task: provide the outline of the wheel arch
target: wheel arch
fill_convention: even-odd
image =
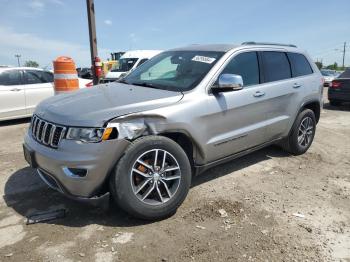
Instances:
[[[203,157],[203,153],[199,146],[196,143],[187,133],[180,131],[169,131],[158,134],[158,135],[166,137],[172,140],[181,146],[182,149],[184,150],[190,161],[192,168],[194,167],[197,158],[201,158]]]
[[[316,121],[316,123],[318,123],[320,118],[321,108],[321,106],[320,101],[312,100],[314,101],[309,101],[303,104],[303,105],[299,111],[299,113],[301,112],[305,109],[309,109],[313,111],[315,115]]]
[[[172,140],[178,144],[185,152],[190,162],[192,169],[192,174],[195,174],[195,167],[196,159],[199,158],[203,158],[203,153],[201,149],[187,133],[183,131],[177,131],[179,130],[175,131],[168,131],[157,134],[154,135],[159,136],[163,136],[168,138]],[[120,157],[115,163],[112,168],[108,173],[105,180],[98,191],[103,193],[109,191],[108,187],[109,183],[109,180],[112,172],[114,172],[114,167],[118,164]],[[147,135],[142,136],[145,137],[149,135]]]

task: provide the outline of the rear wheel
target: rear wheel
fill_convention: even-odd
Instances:
[[[182,148],[174,141],[165,137],[157,136],[149,136],[137,139],[131,144],[117,165],[110,181],[111,192],[118,205],[127,212],[134,216],[144,219],[157,219],[166,217],[174,213],[183,201],[188,193],[191,182],[191,166],[186,154]]]
[[[315,115],[313,111],[309,109],[306,109],[300,112],[291,130],[289,136],[285,140],[283,144],[284,149],[292,154],[297,155],[303,154],[308,150],[311,145],[313,141],[316,129],[316,124]]]

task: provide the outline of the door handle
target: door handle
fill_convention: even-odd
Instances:
[[[14,89],[10,89],[10,91],[17,91],[15,92],[20,91],[22,90],[18,88],[12,88]]]
[[[293,88],[297,88],[301,87],[301,84],[295,83],[294,82]]]
[[[256,91],[258,92],[255,92],[253,96],[256,97],[261,97],[265,95],[265,92],[260,91]]]

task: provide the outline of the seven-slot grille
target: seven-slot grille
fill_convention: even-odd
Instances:
[[[34,139],[40,143],[50,147],[57,148],[61,140],[65,133],[66,129],[65,127],[54,124],[41,119],[35,115],[33,115],[30,130],[31,128],[31,133]]]

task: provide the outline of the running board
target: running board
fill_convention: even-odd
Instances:
[[[279,138],[269,142],[250,148],[231,155],[225,157],[206,164],[204,165],[195,165],[195,170],[194,175],[198,175],[211,168],[218,165],[225,163],[243,156],[248,154],[266,147],[275,144],[283,138]]]

